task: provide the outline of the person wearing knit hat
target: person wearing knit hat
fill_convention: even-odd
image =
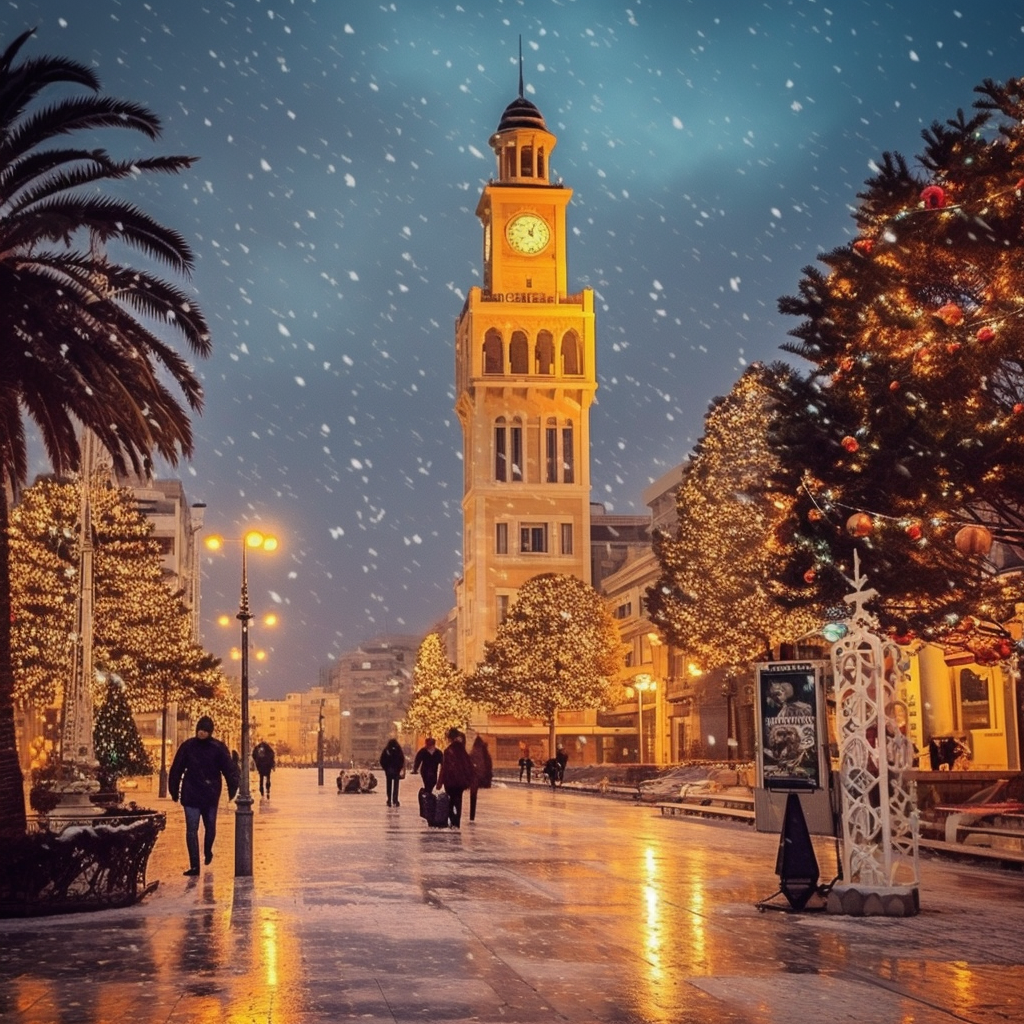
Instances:
[[[239,771],[225,743],[213,738],[214,722],[209,716],[204,715],[197,721],[195,737],[184,741],[178,749],[171,765],[168,782],[170,795],[175,802],[180,800],[186,819],[186,844],[190,865],[184,876],[196,876],[200,873],[199,858],[199,825],[202,820],[204,831],[204,858],[207,865],[212,863],[218,805],[222,790],[222,776],[227,785],[229,799],[234,799],[240,780]]]

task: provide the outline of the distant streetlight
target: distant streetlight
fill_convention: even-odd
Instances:
[[[637,691],[638,705],[638,728],[639,738],[638,751],[638,763],[644,764],[643,706],[644,694],[649,691],[654,692],[657,688],[657,683],[649,674],[643,673],[634,677],[633,688]]]
[[[252,799],[249,787],[250,733],[249,709],[248,648],[249,624],[253,617],[249,607],[247,575],[247,553],[249,549],[271,552],[278,548],[277,538],[255,531],[248,531],[241,540],[242,548],[242,569],[239,612],[237,618],[241,624],[241,761],[242,769],[236,803],[235,854],[235,877],[247,877],[252,875],[253,848],[253,824]],[[206,547],[213,551],[220,551],[226,542],[222,537],[212,535],[206,539]]]

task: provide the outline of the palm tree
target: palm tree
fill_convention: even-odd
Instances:
[[[129,255],[136,251],[188,278],[195,260],[185,239],[124,199],[102,192],[98,186],[151,172],[177,173],[190,167],[195,158],[179,156],[116,160],[101,148],[72,148],[59,140],[85,130],[126,128],[156,140],[162,128],[156,115],[141,105],[100,95],[98,77],[84,65],[68,58],[45,56],[14,63],[22,46],[35,32],[23,32],[0,56],[0,293],[5,297],[0,306],[0,836],[22,833],[25,828],[23,781],[16,750],[10,640],[9,503],[27,476],[26,418],[38,432],[55,473],[74,472],[80,465],[79,430],[89,428],[107,450],[117,472],[144,472],[155,452],[172,465],[191,454],[193,442],[189,411],[200,411],[203,391],[190,365],[153,330],[160,328],[182,335],[191,353],[206,356],[210,349],[208,326],[192,297],[151,272],[108,257],[108,245]],[[81,86],[84,91],[42,106],[35,100],[53,84]]]

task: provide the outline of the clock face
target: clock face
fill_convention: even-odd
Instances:
[[[548,225],[538,214],[524,213],[516,216],[509,222],[506,228],[506,236],[510,245],[515,251],[525,255],[534,255],[539,253],[549,244],[551,233]]]

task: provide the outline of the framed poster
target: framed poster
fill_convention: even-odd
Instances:
[[[826,786],[827,748],[823,739],[826,735],[824,688],[824,662],[814,662],[769,662],[756,665],[757,695],[756,721],[758,738],[757,784],[766,789],[794,791],[818,790]]]

